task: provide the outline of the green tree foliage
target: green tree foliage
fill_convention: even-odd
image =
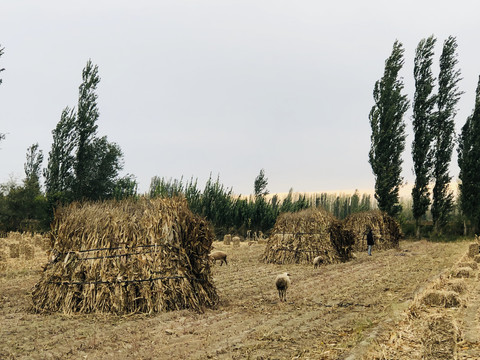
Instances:
[[[373,93],[375,103],[370,112],[369,117],[372,131],[371,138],[371,148],[369,154],[369,159],[375,178],[375,196],[380,210],[387,212],[390,216],[395,216],[400,213],[401,209],[399,202],[399,188],[402,183],[401,170],[402,161],[401,155],[405,147],[405,124],[403,117],[409,106],[407,98],[402,92],[404,86],[399,74],[404,62],[403,58],[404,50],[401,42],[395,41],[390,57],[386,60],[383,78],[376,82]]]
[[[3,231],[40,231],[48,229],[48,210],[46,200],[41,190],[40,181],[40,172],[43,155],[37,143],[27,149],[25,168],[25,178],[22,185],[18,185],[14,181],[1,186],[0,209],[0,222]]]
[[[263,196],[268,195],[269,191],[267,190],[268,180],[265,175],[264,169],[261,169],[259,175],[255,178],[254,185],[254,193],[255,197]]]
[[[52,146],[49,155],[48,165],[44,172],[46,192],[50,198],[61,199],[68,201],[73,199],[73,185],[75,181],[74,167],[75,161],[75,112],[67,107],[63,110],[60,121],[52,132],[53,138]]]
[[[149,193],[150,197],[168,197],[185,196],[191,210],[195,213],[205,217],[213,224],[218,236],[228,233],[237,233],[245,236],[248,230],[266,233],[272,228],[279,214],[285,212],[294,212],[314,206],[321,206],[332,213],[337,202],[340,210],[334,215],[343,218],[353,212],[370,210],[372,205],[370,195],[363,195],[361,199],[357,190],[353,196],[343,195],[338,196],[334,195],[321,194],[308,197],[306,194],[294,195],[292,188],[283,200],[279,199],[278,195],[274,195],[268,200],[266,196],[251,196],[247,198],[233,195],[233,190],[222,185],[217,177],[215,181],[210,177],[202,191],[197,187],[197,180],[192,179],[184,184],[183,177],[179,180],[156,177],[152,178]]]
[[[458,163],[460,170],[459,176],[460,182],[459,186],[460,198],[460,206],[463,213],[469,220],[473,227],[474,232],[477,233],[480,229],[480,76],[478,82],[476,91],[475,106],[472,115],[467,118],[466,122],[462,128],[458,145]]]
[[[458,62],[456,50],[457,46],[455,37],[450,36],[443,44],[443,50],[440,59],[440,71],[438,81],[437,114],[435,115],[432,129],[433,137],[433,179],[435,183],[433,190],[433,199],[431,211],[436,232],[441,233],[447,222],[449,215],[453,208],[453,194],[449,187],[451,181],[451,177],[449,173],[449,167],[454,144],[453,140],[454,134],[454,120],[456,113],[456,106],[462,93],[458,87],[458,83],[461,79],[459,70],[455,68]]]
[[[116,200],[119,200],[128,198],[137,197],[138,189],[138,183],[135,176],[130,174],[123,177],[116,180],[114,185],[113,196]]]
[[[37,142],[27,149],[26,159],[26,163],[24,165],[24,169],[26,177],[26,182],[36,183],[34,184],[40,191],[40,186],[41,166],[43,162],[43,152],[39,149],[39,145]]]
[[[86,199],[95,200],[123,196],[136,190],[136,182],[133,177],[128,177],[122,180],[118,178],[119,171],[123,169],[123,153],[117,144],[109,142],[106,137],[97,137],[97,122],[99,118],[96,89],[100,79],[98,75],[98,67],[89,60],[82,72],[82,82],[79,88],[78,108],[76,112],[68,107],[63,110],[61,118],[53,132],[53,141],[45,176],[47,194],[52,204],[58,201],[67,202]]]
[[[430,204],[430,195],[428,186],[431,178],[431,169],[432,159],[431,146],[433,138],[432,136],[433,114],[436,101],[436,97],[433,93],[435,79],[432,73],[431,67],[433,62],[434,48],[436,40],[432,35],[429,38],[420,40],[416,50],[414,65],[415,92],[413,106],[413,127],[414,137],[412,145],[413,168],[415,175],[415,182],[412,192],[413,205],[412,209],[414,218],[416,222],[417,231],[419,231],[420,220],[425,217]]]

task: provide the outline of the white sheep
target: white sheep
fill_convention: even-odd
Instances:
[[[286,293],[291,281],[290,280],[289,276],[291,275],[286,272],[277,276],[275,281],[276,287],[278,291],[280,299],[280,301],[285,301],[286,303]]]
[[[227,266],[228,265],[227,260],[227,255],[225,252],[221,251],[215,251],[209,255],[209,259],[214,262],[216,263],[216,260],[220,260],[220,267],[224,262]]]
[[[318,256],[314,258],[313,262],[314,268],[316,268],[320,266],[324,261],[323,257],[322,256]]]

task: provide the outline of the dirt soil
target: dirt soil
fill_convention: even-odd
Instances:
[[[228,266],[216,264],[213,271],[220,300],[217,308],[198,313],[189,310],[149,315],[116,316],[105,314],[71,315],[55,314],[35,314],[29,311],[32,288],[39,278],[42,266],[46,261],[46,254],[38,249],[34,260],[7,258],[7,269],[0,273],[0,359],[310,359],[421,359],[423,352],[401,352],[406,346],[406,334],[420,340],[421,335],[409,332],[409,327],[416,328],[407,318],[415,298],[440,277],[448,277],[454,267],[465,255],[471,242],[439,243],[401,241],[399,250],[373,251],[373,256],[358,252],[357,258],[347,263],[324,266],[316,269],[311,265],[282,265],[264,264],[258,261],[265,245],[242,243],[240,247],[227,246],[220,242],[214,243],[215,249],[228,252]],[[479,310],[480,290],[476,272],[466,282],[466,292],[461,295],[463,305],[457,309],[449,309],[459,328],[457,355],[459,359],[480,359],[479,322]],[[276,275],[286,271],[291,274],[292,283],[287,292],[287,302],[280,302],[274,283]]]

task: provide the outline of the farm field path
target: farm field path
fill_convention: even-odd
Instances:
[[[347,263],[329,265],[314,269],[312,265],[277,265],[260,263],[259,258],[266,245],[242,243],[240,247],[227,246],[220,242],[214,242],[215,249],[228,252],[228,266],[214,265],[213,273],[220,301],[216,309],[206,309],[203,314],[186,310],[152,315],[117,316],[97,314],[80,315],[36,314],[29,311],[31,290],[39,276],[47,255],[39,253],[34,260],[7,259],[7,271],[0,274],[0,359],[275,359],[381,359],[382,348],[397,351],[389,342],[393,334],[402,327],[406,311],[418,295],[440,276],[447,276],[456,263],[467,253],[470,242],[441,243],[401,241],[399,250],[375,251],[370,257],[365,253],[358,253],[357,258]],[[463,335],[458,344],[459,358],[464,359],[478,355],[479,306],[480,294],[479,282],[476,275],[468,281],[467,293],[461,296],[465,305],[455,313]],[[287,292],[287,302],[280,302],[274,283],[275,275],[286,271],[291,274],[292,283]],[[396,359],[421,359],[413,353],[406,357]]]

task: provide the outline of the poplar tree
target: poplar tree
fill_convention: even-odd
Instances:
[[[454,144],[454,120],[456,113],[456,106],[462,93],[457,86],[460,79],[460,70],[455,69],[458,62],[456,50],[457,46],[455,37],[450,36],[444,43],[442,53],[440,59],[440,69],[438,81],[437,111],[432,128],[433,140],[433,179],[435,183],[433,190],[433,199],[431,211],[436,233],[442,233],[443,229],[448,221],[448,217],[453,208],[453,192],[448,188],[452,178],[449,173],[449,167]]]
[[[67,106],[62,112],[61,118],[56,127],[52,132],[53,138],[52,146],[49,155],[48,165],[44,172],[46,192],[52,202],[62,199],[62,201],[67,201],[73,198],[73,186],[75,179],[74,175],[75,153],[75,112]]]
[[[463,213],[470,222],[473,228],[474,233],[478,233],[480,226],[480,76],[479,78],[476,90],[475,105],[472,115],[468,117],[463,127],[462,127],[458,145],[458,163],[460,170],[459,176],[460,182],[459,186],[460,198],[460,205]]]
[[[265,175],[264,169],[261,169],[259,175],[255,178],[254,185],[254,192],[256,199],[260,196],[268,195],[269,191],[267,190],[268,180]]]
[[[98,110],[96,89],[100,79],[98,72],[98,66],[93,66],[90,59],[82,72],[82,83],[79,88],[78,107],[75,126],[76,130],[76,148],[77,146],[75,165],[75,190],[76,196],[80,199],[85,198],[89,198],[91,194],[91,183],[95,156],[94,141],[98,127],[96,123],[99,117],[99,110]]]
[[[100,79],[98,75],[98,67],[89,60],[82,72],[82,82],[79,88],[78,106],[76,112],[65,107],[60,121],[53,133],[53,142],[47,169],[45,173],[46,181],[47,195],[51,198],[68,202],[74,200],[96,200],[110,198],[124,192],[123,185],[131,187],[131,183],[118,178],[118,173],[123,167],[123,153],[117,144],[108,142],[106,137],[97,137],[97,122],[99,118],[96,89]]]
[[[405,147],[405,123],[403,117],[409,106],[407,98],[402,92],[404,85],[399,73],[404,63],[403,57],[404,53],[403,45],[397,40],[394,44],[390,57],[386,60],[384,74],[382,78],[375,83],[373,94],[375,104],[370,111],[369,118],[372,131],[371,138],[371,148],[369,152],[369,159],[375,178],[375,196],[380,210],[387,212],[390,216],[395,216],[401,212],[401,206],[399,202],[399,188],[402,183],[401,170],[402,161],[401,155]]]
[[[431,177],[432,151],[431,153],[432,135],[432,125],[434,109],[436,101],[436,96],[432,94],[434,86],[435,79],[432,74],[431,66],[433,61],[432,58],[434,54],[433,50],[436,40],[432,35],[429,38],[421,40],[417,46],[414,63],[415,92],[413,106],[413,119],[412,123],[413,127],[414,137],[412,144],[412,149],[413,167],[415,175],[415,183],[412,191],[413,207],[412,205],[413,216],[416,222],[416,226],[417,236],[419,236],[419,230],[420,220],[425,217],[427,211],[430,204],[430,195],[428,187]]]
[[[1,133],[0,134],[0,142],[5,139],[5,134]],[[4,48],[1,47],[1,44],[0,46],[0,58],[4,53]],[[4,71],[5,70],[4,68],[0,68],[0,72]],[[2,84],[2,80],[0,77],[0,84]]]

